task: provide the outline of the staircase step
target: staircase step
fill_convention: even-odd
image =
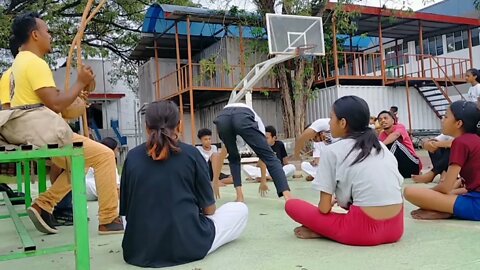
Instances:
[[[419,89],[420,91],[426,93],[424,92],[438,91],[439,89],[435,87],[436,88],[421,89]]]
[[[425,95],[423,96],[428,99],[429,97],[433,97],[442,96],[444,95],[440,93],[435,93],[437,94]]]
[[[446,106],[451,105],[447,102],[446,104],[445,102],[441,103],[434,103],[430,102],[431,105],[434,106],[438,107],[439,106]]]
[[[444,97],[440,99],[426,99],[430,102],[442,101],[446,101],[446,100]]]
[[[431,89],[433,90],[423,91],[420,93],[426,94],[439,93],[443,93],[438,89]]]

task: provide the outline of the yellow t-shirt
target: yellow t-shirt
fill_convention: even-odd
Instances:
[[[11,103],[12,107],[25,105],[29,105],[42,103],[42,101],[35,91],[45,87],[56,87],[52,72],[45,60],[41,58],[29,51],[21,51],[16,57],[12,65],[13,87],[13,97]]]
[[[11,90],[10,92],[11,86],[11,74],[12,70],[13,69],[9,68],[3,74],[0,80],[0,102],[2,105],[8,103],[10,103],[11,95]]]

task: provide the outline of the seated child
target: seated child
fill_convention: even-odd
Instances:
[[[202,146],[195,146],[200,152],[206,161],[209,167],[209,173],[212,180],[213,178],[213,167],[216,162],[212,162],[212,159],[218,158],[218,150],[216,145],[212,145],[211,141],[212,131],[206,128],[198,130],[197,137],[201,142]],[[233,184],[233,180],[231,176],[221,173],[219,177],[222,184]]]
[[[179,141],[180,119],[178,106],[171,101],[159,101],[148,104],[145,115],[147,142],[136,147],[128,153],[122,172],[120,194],[120,214],[126,217],[127,223],[122,244],[124,260],[129,264],[142,267],[165,267],[183,264],[198,260],[213,252],[221,246],[238,238],[246,227],[248,216],[248,207],[243,202],[229,202],[216,209],[208,168],[203,157],[195,147]]]
[[[413,175],[418,175],[421,169],[421,162],[415,151],[412,141],[404,126],[400,124],[397,124],[397,118],[389,111],[383,111],[379,113],[378,118],[383,130],[379,135],[378,139],[383,142],[396,158],[398,163],[398,169],[404,178],[409,178]]]
[[[480,171],[479,167],[480,161],[480,110],[474,102],[460,101],[453,102],[447,111],[442,123],[444,134],[455,138],[452,143],[448,169],[443,181],[431,189],[412,187],[406,187],[404,191],[405,198],[413,204],[420,208],[411,212],[412,217],[416,219],[443,219],[453,216],[460,219],[480,221]],[[456,188],[457,178],[459,174],[461,176],[463,188]]]
[[[450,150],[453,139],[451,136],[441,134],[433,139],[428,140],[423,143],[423,149],[427,150],[432,163],[433,167],[430,171],[424,174],[420,175],[413,175],[412,178],[415,182],[420,183],[427,183],[432,182],[437,175],[446,173],[449,163]]]
[[[312,139],[314,143],[313,144],[314,150],[312,155],[313,159],[313,160],[309,162],[305,162],[307,161],[301,163],[301,168],[307,175],[306,180],[308,181],[312,181],[315,177],[320,159],[320,155],[321,151],[325,148],[326,144],[325,145],[326,135],[322,132],[320,132]]]
[[[282,164],[284,173],[287,178],[292,177],[296,169],[294,164],[288,164],[287,154],[284,143],[281,141],[277,140],[276,129],[272,126],[266,126],[265,129],[265,135],[267,142]],[[259,179],[261,176],[261,171],[260,167],[249,165],[244,165],[243,169],[250,178]],[[270,174],[266,171],[267,179],[271,180]]]
[[[299,199],[291,199],[286,202],[285,209],[287,214],[294,220],[302,225],[294,230],[295,235],[299,238],[305,239],[323,237],[348,245],[365,246],[371,246],[396,242],[401,238],[404,230],[403,200],[401,192],[402,177],[398,172],[396,159],[386,146],[379,142],[374,132],[369,126],[369,108],[367,103],[361,98],[354,96],[344,96],[333,103],[330,124],[332,137],[342,139],[326,147],[322,154],[317,176],[312,183],[313,188],[320,193],[320,201],[318,206]],[[349,211],[345,214],[331,212],[333,203],[332,198],[335,194],[339,206]]]
[[[324,138],[323,142],[327,145],[337,141],[336,139],[332,138],[330,132],[330,128],[329,124],[330,118],[320,118],[315,121],[307,127],[296,141],[295,143],[294,158],[299,160],[301,151],[307,142],[313,139],[320,133],[324,134]]]
[[[72,193],[70,191],[55,207],[53,212],[54,220],[56,226],[69,226],[73,225]],[[94,173],[94,169],[91,167],[89,167],[85,177],[86,183],[86,190],[87,200],[92,201],[97,201],[98,199],[97,191]],[[118,142],[114,138],[110,137],[105,137],[100,143],[106,146],[114,151],[115,155],[118,155]],[[59,175],[63,172],[63,169],[56,166],[52,163],[50,174],[50,178],[52,183],[54,183]],[[117,194],[120,184],[120,179],[117,167],[116,169]]]

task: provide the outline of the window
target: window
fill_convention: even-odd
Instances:
[[[447,52],[451,52],[455,51],[454,39],[454,35],[452,32],[451,34],[447,34],[446,36],[447,40]]]
[[[386,66],[399,66],[409,62],[408,57],[406,56],[408,53],[408,43],[403,44],[403,43],[396,46],[395,46],[385,49],[385,52]]]
[[[454,33],[454,45],[455,51],[464,49],[463,48],[463,45],[462,32],[460,31]]]
[[[479,38],[480,29],[478,28],[474,28],[476,29],[472,29],[472,46],[476,46],[480,45],[480,36]]]
[[[447,41],[447,52],[451,52],[455,51],[469,48],[468,31],[457,31],[457,32],[449,34],[446,35]],[[476,28],[471,30],[472,34],[472,46],[476,46],[480,45],[480,39],[479,35],[480,29]]]
[[[442,55],[444,52],[443,45],[443,41],[442,36],[436,36],[435,39],[435,45],[436,43],[435,48],[436,54],[434,55]]]
[[[423,40],[423,54],[428,55],[432,55],[435,56],[443,54],[443,45],[442,36],[435,36],[437,37],[432,37]],[[422,54],[420,51],[420,47],[418,45],[418,41],[415,42],[416,50],[416,54]]]

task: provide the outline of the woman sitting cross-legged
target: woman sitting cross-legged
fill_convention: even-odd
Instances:
[[[314,188],[320,192],[320,203],[316,206],[298,199],[291,199],[286,202],[285,209],[288,215],[294,220],[303,225],[294,230],[296,236],[303,239],[323,237],[348,245],[365,246],[371,246],[396,242],[401,238],[404,230],[403,201],[401,189],[403,178],[398,172],[396,159],[393,155],[377,138],[373,129],[369,128],[369,120],[370,114],[368,104],[362,99],[355,96],[346,96],[335,101],[332,108],[330,124],[331,133],[334,138],[342,138],[336,143],[326,146],[322,153],[316,177],[312,183]],[[331,212],[334,194],[339,205],[343,208],[349,210],[347,214]]]
[[[443,127],[443,134],[451,136],[455,138],[452,143],[450,152],[449,165],[444,180],[431,189],[411,187],[406,187],[404,191],[405,198],[413,204],[420,208],[411,212],[412,217],[416,219],[441,219],[448,218],[452,216],[462,219],[469,220],[480,221],[480,110],[474,102],[460,101],[455,101],[447,111],[442,123]],[[463,187],[458,188],[458,175],[460,175],[462,180],[461,186]]]
[[[148,105],[145,116],[146,126],[148,137],[147,142],[134,148],[128,153],[122,172],[120,194],[120,214],[126,217],[127,223],[122,244],[124,260],[130,264],[143,267],[163,267],[183,264],[201,259],[221,246],[238,238],[246,227],[248,216],[248,207],[243,202],[228,202],[216,210],[214,197],[207,165],[199,151],[193,146],[178,141],[179,135],[180,120],[178,107],[172,101],[158,101]]]

